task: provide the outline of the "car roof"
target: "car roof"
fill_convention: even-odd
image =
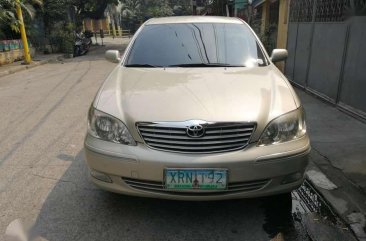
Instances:
[[[239,24],[243,24],[242,20],[238,18],[227,17],[215,16],[175,16],[173,17],[150,18],[145,24],[146,25],[161,24],[184,23],[228,23]]]

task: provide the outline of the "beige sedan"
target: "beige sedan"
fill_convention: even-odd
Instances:
[[[120,57],[118,51],[107,51],[107,59],[118,64],[99,90],[90,108],[87,134],[85,140],[85,151],[92,181],[103,189],[128,195],[183,200],[215,200],[265,196],[289,192],[302,184],[311,144],[306,131],[304,110],[296,94],[286,78],[273,63],[287,58],[287,50],[275,49],[270,58],[258,38],[250,27],[240,19],[223,17],[169,17],[152,19],[144,23],[134,36],[124,55]]]

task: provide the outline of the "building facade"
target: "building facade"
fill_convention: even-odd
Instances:
[[[254,14],[252,25],[256,30],[269,53],[275,48],[286,48],[290,55],[285,62],[278,64],[279,69],[283,71],[290,81],[297,86],[306,90],[333,104],[339,108],[361,119],[366,120],[366,97],[364,93],[366,86],[366,75],[363,70],[366,65],[365,54],[366,56],[366,0],[254,0],[251,5]]]

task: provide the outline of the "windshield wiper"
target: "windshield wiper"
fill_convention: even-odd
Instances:
[[[127,67],[135,67],[150,68],[160,68],[164,66],[159,66],[148,64],[128,64],[124,66]]]
[[[179,64],[166,66],[169,67],[246,67],[243,65],[234,65],[222,63],[190,63],[186,64]]]

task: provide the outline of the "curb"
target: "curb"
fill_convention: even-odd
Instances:
[[[327,170],[319,166],[314,161],[310,161],[306,175],[306,179],[326,201],[335,212],[350,229],[359,241],[366,241],[366,205],[363,193],[362,193],[340,173],[335,172],[338,170],[332,170],[332,166]],[[328,177],[332,177],[335,175],[339,178],[337,179],[332,178],[328,179]]]
[[[29,65],[25,65],[17,66],[12,69],[0,72],[0,78],[5,76],[19,72],[25,70],[34,68],[51,62],[56,61],[61,58],[62,58],[62,55],[60,55],[53,58],[45,60],[38,61],[32,62],[33,63]]]
[[[0,72],[0,78],[12,74],[25,70],[34,68],[54,61],[58,61],[60,58],[63,59],[63,55],[58,55],[54,57],[49,59],[38,61],[31,62],[33,63],[29,65],[25,65],[17,66],[12,69]],[[106,47],[106,45],[101,46],[103,45],[94,46],[93,44],[93,48],[90,49],[89,52],[93,52],[100,48],[101,47]]]

